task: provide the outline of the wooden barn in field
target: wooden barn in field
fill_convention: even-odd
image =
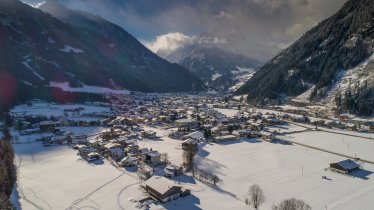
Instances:
[[[341,172],[339,173],[347,174],[360,169],[360,165],[359,165],[355,162],[352,160],[348,159],[335,163],[331,163],[330,165],[330,169],[334,171]]]

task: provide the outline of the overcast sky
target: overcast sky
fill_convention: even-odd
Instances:
[[[216,41],[227,43],[227,47],[233,51],[264,60],[269,58],[292,43],[304,33],[319,22],[337,12],[347,0],[58,0],[69,8],[82,10],[99,15],[121,26],[136,37],[153,50],[173,50],[187,43],[204,32],[211,32],[217,37]],[[41,0],[23,0],[30,2],[41,2]]]

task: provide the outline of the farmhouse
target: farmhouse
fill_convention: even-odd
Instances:
[[[260,122],[262,121],[256,122],[252,121],[254,120],[250,120],[246,123],[248,124],[248,128],[252,129],[250,130],[260,131],[264,129],[264,125]]]
[[[190,191],[187,189],[185,189],[178,185],[175,185],[173,182],[166,178],[159,176],[153,176],[144,183],[144,187],[146,191],[158,199],[162,202],[167,202],[178,198],[182,196],[190,194]]]
[[[152,131],[143,131],[141,134],[142,137],[152,139],[157,137],[156,134],[156,132]]]
[[[128,145],[125,149],[125,151],[127,155],[132,154],[138,154],[139,152],[139,146],[136,144],[132,144]]]
[[[43,132],[54,131],[56,126],[60,123],[56,122],[48,121],[42,121],[41,123],[40,121],[39,127],[40,125],[40,130]]]
[[[183,137],[183,132],[178,131],[174,131],[172,132],[167,136],[174,139],[179,139]]]
[[[28,129],[20,131],[20,134],[23,135],[29,135],[37,133],[41,132],[40,131],[40,129],[39,128],[35,128],[33,129]]]
[[[117,143],[108,143],[104,145],[104,149],[108,152],[111,157],[111,158],[116,159],[122,158],[124,154],[124,152],[122,148],[122,145],[121,145]]]
[[[85,156],[84,157],[85,160],[89,162],[93,161],[98,160],[100,159],[100,155],[96,152],[91,152],[89,153]]]
[[[348,160],[344,160],[336,163],[332,163],[330,164],[330,168],[331,170],[346,174],[347,174],[354,171],[359,169],[360,167],[357,163],[349,159]]]
[[[75,135],[71,136],[72,145],[73,144],[82,144],[87,143],[87,135]]]
[[[233,141],[238,139],[238,137],[234,135],[224,135],[220,136],[216,136],[214,139],[215,142],[222,142],[229,141]]]
[[[271,142],[275,140],[276,138],[275,139],[275,134],[270,132],[261,132],[262,139],[265,141],[269,141]]]
[[[65,109],[63,112],[64,116],[69,117],[69,116],[74,117],[78,117],[80,116],[80,112],[84,109],[82,108],[78,108],[74,109]]]
[[[179,119],[181,120],[176,120],[175,122],[179,129],[179,130],[184,129],[194,129],[198,127],[199,126],[197,121],[194,119]]]
[[[194,132],[184,136],[183,137],[182,139],[185,140],[190,139],[198,141],[200,141],[204,139],[204,133],[200,132],[202,131],[197,131],[195,132]]]
[[[145,157],[146,157],[145,162],[147,162],[151,164],[155,164],[155,165],[160,163],[161,154],[157,151],[152,151],[148,153],[147,153]]]
[[[171,177],[183,174],[183,167],[179,166],[172,165],[170,166],[165,167],[164,172],[165,172],[165,176],[167,177]]]
[[[132,156],[128,156],[124,158],[119,162],[119,165],[126,167],[134,166],[137,165],[138,161],[138,159]]]
[[[354,131],[358,130],[357,129],[357,125],[352,123],[348,123],[346,126],[347,130]]]
[[[186,139],[188,140],[184,140],[181,145],[182,145],[182,149],[184,149],[184,150],[190,147],[191,148],[195,149],[197,152],[198,146],[198,142],[196,140],[192,139]]]
[[[370,132],[374,132],[374,123],[369,123],[366,127],[365,125],[365,130],[369,131]]]

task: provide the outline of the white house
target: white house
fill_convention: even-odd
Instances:
[[[105,150],[108,152],[112,159],[116,160],[123,157],[124,153],[123,149],[121,145],[117,143],[108,143],[104,145]]]
[[[204,133],[200,131],[195,131],[195,132],[188,134],[182,137],[184,138],[182,138],[183,140],[192,139],[197,141],[201,141],[204,140]]]

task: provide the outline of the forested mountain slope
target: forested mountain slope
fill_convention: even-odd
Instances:
[[[237,92],[237,94],[248,94],[248,100],[255,103],[261,102],[264,98],[279,99],[284,99],[297,96],[309,90],[310,94],[307,100],[318,101],[330,96],[333,92],[334,87],[338,86],[345,74],[369,59],[374,50],[374,1],[370,0],[350,0],[336,14],[325,20],[309,31],[288,48],[272,59],[267,63],[243,86]],[[355,113],[364,114],[372,114],[374,105],[374,91],[372,79],[372,73],[369,77],[363,76],[359,84],[354,80],[351,81],[352,85],[352,89],[345,89],[342,94],[344,105],[338,100],[337,104],[342,110],[347,109]],[[365,72],[371,72],[374,70],[371,65],[367,65]],[[353,89],[354,83],[357,83],[357,87]]]

